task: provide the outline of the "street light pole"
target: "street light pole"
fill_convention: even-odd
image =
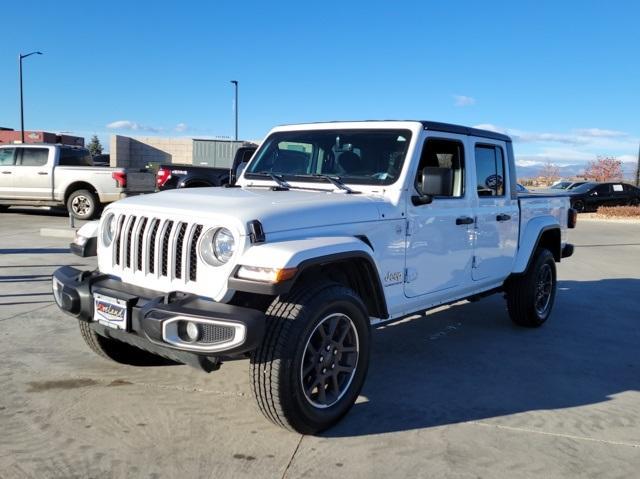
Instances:
[[[235,140],[238,141],[238,81],[232,80],[231,83],[234,84],[235,90],[235,99],[234,103],[235,117]]]
[[[24,118],[23,95],[23,70],[22,63],[23,59],[35,54],[42,55],[42,53],[38,51],[35,51],[24,55],[20,54],[19,57],[19,72],[20,94],[20,109],[21,131],[21,141],[23,144],[25,140],[24,135]]]

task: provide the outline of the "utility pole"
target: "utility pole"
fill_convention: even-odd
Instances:
[[[235,89],[234,112],[235,110],[235,141],[238,141],[238,81],[235,80],[229,81],[234,85]]]
[[[24,118],[23,95],[23,70],[22,63],[23,59],[35,54],[42,55],[42,53],[38,51],[35,51],[24,55],[19,53],[19,72],[20,94],[20,109],[21,131],[21,141],[23,144],[25,140],[24,135]]]

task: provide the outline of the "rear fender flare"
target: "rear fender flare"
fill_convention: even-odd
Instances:
[[[521,234],[519,246],[514,263],[513,272],[515,274],[524,273],[527,269],[535,251],[547,235],[552,235],[553,237],[544,241],[552,252],[557,262],[559,262],[561,257],[561,229],[557,219],[551,216],[541,216],[531,220],[526,224],[525,229]]]

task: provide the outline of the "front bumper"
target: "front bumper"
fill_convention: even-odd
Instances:
[[[89,323],[97,333],[107,337],[111,337],[157,354],[182,362],[190,363],[194,361],[201,363],[198,357],[234,356],[256,349],[262,340],[265,327],[265,316],[263,312],[248,308],[219,303],[195,295],[177,292],[168,294],[131,285],[97,272],[82,271],[65,265],[54,272],[53,276],[55,300],[59,307],[67,313]],[[120,300],[126,304],[128,322],[126,329],[114,329],[94,321],[94,293]],[[177,332],[182,322],[185,326],[190,321],[206,332],[194,341],[188,341]]]

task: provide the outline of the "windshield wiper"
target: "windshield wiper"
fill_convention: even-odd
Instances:
[[[286,181],[279,176],[272,172],[268,172],[265,171],[261,172],[251,172],[247,174],[262,177],[267,177],[271,179],[276,183],[277,183],[278,187],[284,190],[289,190],[291,187]]]
[[[310,175],[294,175],[297,177],[303,177],[320,178],[325,180],[333,184],[333,185],[349,194],[358,193],[352,189],[342,182],[341,178],[337,176],[332,176],[325,174],[312,174]]]

